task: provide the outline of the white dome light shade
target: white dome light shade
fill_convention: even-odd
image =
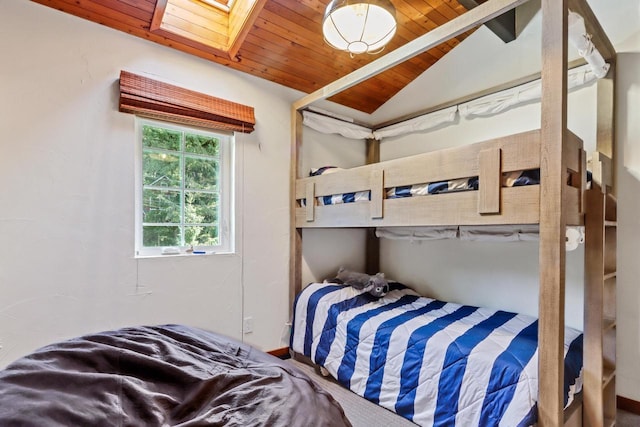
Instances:
[[[392,38],[396,32],[395,9],[389,0],[356,1],[352,0],[333,0],[327,7],[323,21],[323,34],[326,42],[336,49],[347,51],[353,54],[368,53],[378,53]]]

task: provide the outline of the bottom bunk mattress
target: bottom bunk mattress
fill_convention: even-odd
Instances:
[[[339,404],[308,377],[289,363],[230,338],[200,329],[178,325],[149,327],[134,327],[88,335],[47,346],[16,361],[0,372],[0,426],[45,427],[68,426],[129,426],[133,427],[172,426],[261,426],[350,426]]]
[[[538,372],[537,346],[538,322],[534,317],[502,311],[444,302],[420,296],[408,287],[397,283],[390,283],[390,292],[380,299],[349,286],[330,283],[314,283],[306,287],[296,298],[291,343],[292,350],[308,357],[316,364],[324,368],[343,385],[358,394],[422,426],[525,426],[534,424],[537,418]],[[577,329],[565,328],[565,408],[582,387],[582,334]]]

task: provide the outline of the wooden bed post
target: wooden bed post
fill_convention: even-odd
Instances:
[[[540,196],[539,293],[539,376],[538,423],[542,427],[563,425],[564,351],[565,293],[565,266],[566,262],[565,241],[566,220],[562,206],[564,196],[565,162],[563,151],[567,129],[567,0],[542,0],[542,45],[544,51],[542,55],[541,143],[540,152],[541,175]]]
[[[302,275],[302,230],[296,227],[295,215],[297,203],[295,193],[296,180],[302,176],[302,157],[298,155],[302,146],[302,115],[293,106],[291,114],[292,137],[290,159],[290,258],[289,262],[290,266],[289,277],[289,317],[292,318],[294,301],[297,294],[301,289]],[[313,203],[313,201],[307,200],[307,203]]]
[[[380,271],[380,243],[375,234],[375,228],[371,227],[366,230],[366,244],[365,273],[373,275]],[[366,140],[366,164],[371,164],[380,162],[380,141],[372,138]]]

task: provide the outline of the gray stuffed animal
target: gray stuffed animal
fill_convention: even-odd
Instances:
[[[343,283],[351,286],[358,290],[362,290],[376,297],[383,297],[389,290],[388,281],[384,278],[384,273],[378,273],[375,275],[370,275],[363,273],[354,272],[346,269],[344,267],[340,267],[336,277],[338,279]]]

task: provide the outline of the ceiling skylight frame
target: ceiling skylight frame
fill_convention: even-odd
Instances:
[[[229,14],[232,7],[235,0],[222,1],[212,0],[197,0],[199,1],[206,4],[219,9]]]

